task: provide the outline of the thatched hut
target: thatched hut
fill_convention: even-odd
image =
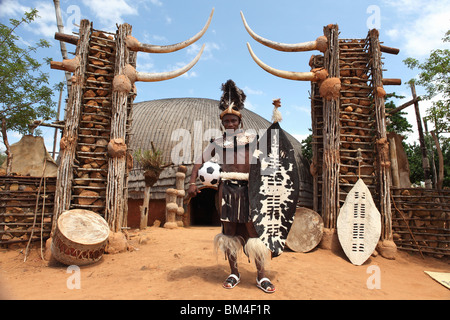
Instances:
[[[220,124],[217,100],[198,98],[173,98],[135,103],[133,107],[133,118],[130,143],[131,150],[142,150],[151,149],[151,143],[163,152],[165,163],[175,163],[167,168],[161,173],[158,181],[151,189],[149,209],[148,225],[152,225],[157,220],[164,224],[166,189],[175,187],[176,180],[175,176],[178,168],[181,163],[187,167],[185,182],[186,189],[195,159],[206,146],[212,137],[216,137],[220,129]],[[216,188],[205,188],[199,183],[202,192],[194,198],[190,199],[185,198],[184,204],[185,214],[184,221],[185,225],[219,225],[215,207]],[[128,192],[129,196],[128,207],[128,226],[133,228],[139,226],[140,208],[143,202],[145,185],[143,171],[135,161],[133,169],[129,172]],[[301,156],[301,144],[294,138],[287,134],[296,152],[301,184],[299,205],[312,207],[312,182],[307,161]],[[268,128],[271,123],[250,110],[243,109],[243,122],[245,130],[254,130],[259,133]]]

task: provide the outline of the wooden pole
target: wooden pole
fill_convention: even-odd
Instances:
[[[62,149],[60,146],[60,163],[58,170],[55,194],[54,213],[52,227],[52,235],[55,229],[57,220],[61,213],[69,209],[71,198],[71,193],[73,178],[73,168],[78,136],[78,130],[81,111],[83,87],[85,80],[85,72],[88,59],[90,34],[92,28],[91,23],[85,19],[81,21],[79,30],[80,42],[76,50],[76,54],[80,60],[80,65],[76,69],[74,73],[71,89],[69,95],[69,100],[67,106],[65,124],[62,139]]]
[[[437,174],[435,161],[434,154],[433,150],[430,143],[427,147],[431,149],[430,155],[432,176],[433,177],[433,181],[432,181],[435,187],[437,187],[438,184],[437,179]],[[426,119],[423,119],[423,122],[426,136],[429,136],[428,128]],[[434,137],[433,138],[434,140]]]
[[[382,84],[385,85],[401,85],[401,79],[395,78],[385,78],[383,79],[382,80]]]
[[[157,181],[158,177],[156,177],[156,172],[154,171],[148,170],[150,171],[144,171],[144,178],[145,184],[144,193],[144,197],[142,206],[140,206],[140,229],[144,229],[147,227],[148,223],[149,208],[150,192],[151,188]]]
[[[444,162],[442,150],[441,151],[439,140],[434,130],[430,132],[434,141],[436,148],[438,156],[439,162],[439,171],[436,185],[436,189],[441,190],[442,188],[444,177]]]
[[[55,11],[57,23],[58,33],[64,33],[64,26],[61,13],[60,2],[59,0],[54,0]],[[68,55],[65,43],[66,42],[60,41],[60,47],[63,60],[64,59],[68,59]],[[58,130],[59,129],[55,128],[53,146],[53,151],[52,155],[55,160],[56,158],[56,146],[57,140]],[[70,72],[65,71],[65,76],[67,88],[67,92],[70,92],[71,82],[70,80],[71,76]],[[62,98],[63,87],[60,91],[57,114],[57,119],[59,121]],[[76,41],[75,45],[78,43]]]
[[[380,46],[379,47],[381,52],[383,52],[397,55],[398,54],[400,50],[398,48],[394,48],[386,46],[380,44]]]
[[[3,142],[6,148],[5,152],[7,156],[6,163],[6,175],[10,175],[12,166],[13,155],[11,151],[9,142],[7,136],[7,123],[5,118],[1,118],[1,127]]]
[[[127,174],[126,171],[126,155],[115,157],[109,157],[108,164],[108,172],[106,194],[106,205],[105,218],[108,222],[110,229],[114,232],[119,232],[123,226],[127,200],[125,190]],[[112,102],[111,131],[110,136],[110,141],[123,141],[124,144],[127,140],[128,101],[128,96],[131,91],[131,84],[129,89],[119,88],[113,85]],[[120,77],[125,80],[129,80],[124,74],[125,65],[129,63],[129,51],[126,45],[126,37],[131,34],[132,27],[126,23],[119,26],[116,37],[115,80]]]
[[[127,169],[125,178],[124,191],[124,200],[125,198],[124,206],[124,210],[122,220],[122,226],[125,227],[128,221],[128,186],[129,180],[128,182],[129,172],[133,166],[133,161],[132,152],[134,151],[128,148],[127,151],[126,167]],[[128,95],[128,106],[127,133],[125,142],[128,147],[130,145],[129,141],[130,137],[129,131],[131,130],[133,113],[133,108],[132,108],[134,100],[137,94],[136,86],[133,83],[131,94]],[[136,69],[137,57],[137,52],[129,51],[128,63]]]
[[[59,121],[60,119],[60,114],[62,99],[63,88],[60,88],[59,98],[57,110],[56,120]],[[53,159],[56,159],[56,146],[57,142],[58,128],[55,128],[54,135],[53,146],[52,155]]]
[[[424,176],[425,188],[431,189],[432,187],[431,178],[431,174],[429,160],[427,154],[427,150],[424,137],[422,123],[422,119],[420,115],[419,106],[417,99],[415,87],[413,81],[410,85],[413,98],[414,102],[415,112],[416,116],[419,135],[419,140],[421,149],[422,157],[422,163],[424,172]]]
[[[144,191],[144,197],[143,204],[141,207],[140,225],[140,229],[144,229],[147,227],[148,223],[149,204],[150,196],[150,191],[151,187],[146,184]]]
[[[340,137],[339,108],[340,102],[339,98],[330,100],[323,98],[323,157],[322,186],[322,215],[325,228],[335,228],[336,224],[339,207],[339,181],[340,159],[339,153]],[[337,25],[329,25],[324,28],[324,34],[327,38],[328,42],[328,48],[324,55],[324,67],[328,72],[330,78],[340,78],[339,65],[339,50],[338,37],[339,31]]]
[[[73,35],[69,35],[62,32],[56,32],[54,37],[56,41],[57,40],[58,40],[62,42],[66,42],[72,44],[77,45],[78,41],[79,41],[79,37]],[[66,59],[68,57],[63,55],[63,58]]]
[[[391,171],[392,185],[397,188],[401,187],[400,186],[400,181],[398,167],[397,155],[396,148],[397,148],[394,136],[390,132],[388,135],[389,145],[390,155],[391,167]]]
[[[372,80],[374,92],[373,95],[375,107],[375,111],[377,142],[377,162],[378,184],[378,191],[380,200],[379,207],[382,220],[382,234],[381,236],[383,240],[392,240],[392,220],[390,196],[390,164],[389,149],[386,131],[386,125],[385,104],[383,92],[382,73],[381,55],[378,30],[373,29],[369,31],[370,48],[370,52],[372,63]]]
[[[61,12],[60,5],[60,1],[58,0],[53,0],[55,8],[55,11],[57,23],[58,33],[64,34],[64,27]],[[64,59],[68,59],[68,55],[66,47],[64,41],[60,41],[60,47],[63,60]],[[68,92],[70,92],[70,85],[71,87],[70,79],[71,77],[70,72],[65,71],[65,75],[67,84]],[[74,43],[75,45],[78,43]]]
[[[416,102],[420,101],[420,97],[419,97],[415,100],[413,99],[394,109],[388,112],[389,115],[391,115],[399,112],[409,106],[412,105]]]

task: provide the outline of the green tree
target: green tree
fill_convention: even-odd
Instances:
[[[0,153],[0,166],[3,164],[6,159],[6,154]]]
[[[410,69],[419,69],[418,79],[414,81],[417,84],[424,87],[427,93],[423,98],[430,99],[442,95],[439,101],[432,101],[432,105],[427,111],[427,118],[434,123],[436,132],[441,133],[450,133],[450,54],[450,49],[435,49],[437,50],[432,50],[430,56],[422,63],[413,58],[408,58],[403,61]],[[443,38],[443,42],[450,42],[450,30],[448,30]]]
[[[410,172],[410,180],[412,184],[419,186],[424,179],[422,160],[422,154],[421,149],[419,144],[415,142],[412,144],[407,144],[403,143],[404,149],[407,156]]]
[[[450,139],[446,140],[445,139],[441,147],[444,160],[444,170],[444,174],[443,187],[450,188]]]
[[[412,81],[425,88],[427,94],[422,97],[429,100],[436,97],[438,100],[432,101],[432,106],[428,109],[424,120],[430,122],[434,125],[434,130],[430,132],[435,138],[436,151],[443,148],[439,146],[447,145],[450,139],[441,134],[450,134],[450,49],[437,49],[431,51],[430,56],[422,63],[413,58],[408,58],[403,61],[410,69],[419,69],[418,79]],[[444,161],[444,152],[439,152],[436,158],[439,159],[438,166],[439,171],[437,188],[443,187],[445,172],[449,170],[450,163]],[[448,30],[443,38],[443,42],[450,42],[450,30]]]
[[[413,132],[412,126],[404,116],[406,112],[400,111],[388,116],[390,117],[387,123],[387,128],[386,128],[388,132],[394,132],[400,135],[405,135],[409,133]],[[396,98],[401,99],[405,96],[400,96],[395,93],[386,94],[386,99],[385,104],[386,114],[393,110],[397,107],[393,101],[388,101],[392,98]]]
[[[48,42],[42,39],[38,41],[33,45],[29,45],[24,48],[20,46],[20,39],[15,30],[23,24],[29,24],[38,17],[38,11],[32,8],[29,12],[25,12],[23,17],[19,20],[14,19],[10,19],[10,26],[0,23],[0,111],[1,133],[6,148],[7,162],[7,173],[10,173],[10,168],[12,160],[12,156],[7,137],[7,131],[15,131],[24,134],[30,133],[29,123],[35,120],[48,120],[55,116],[55,107],[56,103],[52,101],[52,96],[53,90],[48,86],[49,82],[49,75],[41,70],[42,64],[35,59],[32,55],[40,48],[46,48],[50,46]],[[45,63],[49,63],[49,59],[44,59]]]

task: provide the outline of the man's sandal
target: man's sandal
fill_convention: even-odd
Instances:
[[[234,274],[230,274],[223,284],[223,287],[227,289],[231,289],[235,287],[240,281],[240,275],[239,277]]]
[[[259,288],[265,292],[268,293],[274,293],[276,290],[274,286],[270,281],[268,278],[263,278],[260,280],[259,281],[257,277],[256,279],[258,289]]]

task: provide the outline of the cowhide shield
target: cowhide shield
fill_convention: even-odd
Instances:
[[[283,252],[285,242],[294,219],[299,192],[299,180],[298,171],[293,148],[284,132],[280,127],[278,123],[274,123],[269,127],[264,135],[260,138],[257,149],[253,155],[249,176],[249,186],[250,212],[251,218],[259,237],[272,253],[274,258]]]
[[[339,241],[345,253],[353,265],[362,265],[368,259],[375,249],[381,234],[381,216],[372,198],[370,191],[361,178],[355,184],[348,194],[343,206],[340,210],[336,225]]]

